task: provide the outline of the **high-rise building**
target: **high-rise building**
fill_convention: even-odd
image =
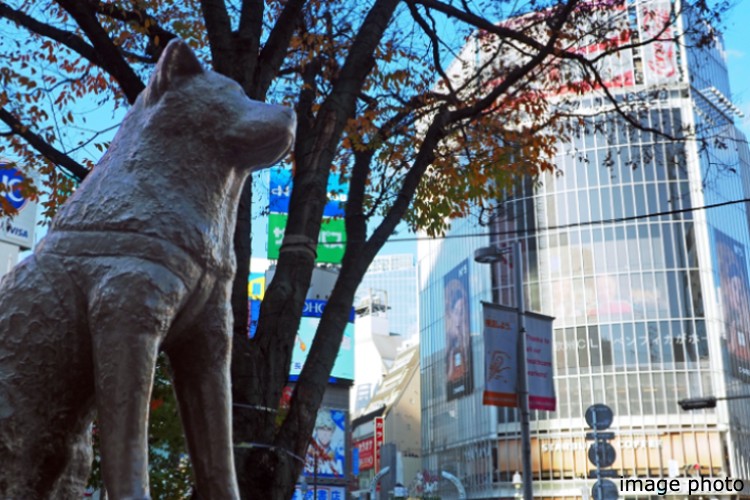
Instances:
[[[413,336],[417,331],[417,318],[416,303],[417,299],[416,278],[416,268],[413,254],[390,254],[377,256],[370,265],[359,286],[356,294],[355,305],[357,309],[369,307],[381,307],[387,318],[390,332],[405,338]]]
[[[396,357],[398,349],[405,341],[414,340],[417,330],[417,293],[416,270],[413,254],[394,254],[378,256],[374,259],[358,288],[355,299],[356,318],[354,339],[355,375],[351,406],[352,415],[356,417],[359,413],[368,404]]]
[[[721,45],[693,49],[690,44],[662,42],[653,47],[634,45],[619,56],[613,94],[632,99],[637,91],[648,98],[648,109],[639,115],[643,125],[672,134],[688,129],[697,131],[697,138],[676,142],[622,123],[595,92],[578,99],[579,110],[590,111],[567,143],[560,142],[554,162],[562,172],[519,184],[503,203],[504,212],[493,221],[491,239],[459,238],[419,243],[423,461],[426,470],[451,472],[462,480],[470,498],[514,497],[513,475],[522,468],[517,410],[482,406],[484,366],[480,299],[513,306],[513,273],[504,262],[485,268],[471,260],[478,246],[522,241],[526,309],[554,316],[554,362],[557,411],[532,411],[531,434],[533,487],[536,498],[588,497],[593,481],[585,478],[594,466],[589,460],[584,411],[595,402],[612,408],[616,475],[642,481],[626,483],[616,480],[622,498],[659,494],[647,480],[674,479],[676,487],[665,494],[686,497],[689,478],[707,478],[693,494],[719,498],[750,497],[750,399],[723,399],[750,394],[750,229],[749,225],[750,161],[746,139],[732,124],[738,111],[732,103]],[[636,36],[644,37],[647,16],[669,16],[669,1],[611,3],[613,9],[619,9]],[[678,400],[709,395],[719,398],[717,408],[687,412],[679,407]],[[461,286],[469,307],[455,320],[456,286]],[[477,229],[465,221],[457,222],[453,234],[476,233]],[[456,498],[455,489],[447,483],[441,487],[441,498]],[[456,341],[456,321],[464,323],[469,335]],[[455,349],[464,368],[456,375]],[[675,31],[690,20],[680,16]]]

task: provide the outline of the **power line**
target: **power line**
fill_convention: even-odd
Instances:
[[[480,237],[495,236],[518,235],[554,231],[582,227],[601,225],[614,224],[658,217],[688,213],[700,210],[705,210],[738,204],[750,202],[750,197],[738,200],[734,200],[707,205],[652,213],[647,214],[624,217],[593,221],[581,222],[538,228],[527,228],[504,231],[491,231],[479,233],[466,234],[446,235],[434,237],[419,237],[396,239],[388,239],[389,243],[411,242],[446,239]]]

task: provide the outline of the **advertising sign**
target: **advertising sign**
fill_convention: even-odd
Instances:
[[[323,312],[327,302],[323,300],[307,299],[304,305],[298,333],[295,338],[295,344],[292,351],[292,361],[290,369],[290,379],[295,380],[300,375],[316,333]],[[353,342],[355,313],[352,307],[338,354],[331,373],[331,377],[338,379],[354,380],[354,350]],[[248,303],[249,315],[248,336],[253,338],[257,329],[260,312],[261,300],[250,299]]]
[[[518,317],[517,310],[491,303],[483,303],[483,313],[485,356],[485,390],[483,394],[483,404],[507,407],[517,407],[517,367]],[[556,407],[553,376],[552,322],[553,318],[532,313],[525,313],[527,378],[529,397],[529,409],[554,411]]]
[[[483,395],[483,405],[489,405],[507,407],[517,407],[516,383],[517,377],[517,321],[518,317],[517,310],[489,303],[483,303],[483,313],[485,357],[485,389]]]
[[[305,363],[316,333],[320,319],[315,317],[306,317],[303,315],[293,349],[292,354],[292,362],[290,372],[292,379],[299,376]],[[331,377],[350,380],[354,380],[354,360],[353,343],[354,325],[350,321],[346,326],[339,351],[331,373]]]
[[[316,250],[317,255],[316,262],[321,263],[325,263],[340,264],[344,256],[346,238],[345,227],[345,220],[338,218],[339,219],[324,218],[320,230],[318,244]],[[269,213],[268,238],[268,246],[267,253],[269,259],[278,259],[281,246],[283,241],[288,215],[279,213]]]
[[[732,375],[750,382],[750,283],[748,279],[746,253],[744,246],[732,238],[718,230],[714,230],[714,237],[719,275],[720,295],[726,328],[725,333],[726,339],[725,344],[728,351],[729,363]]]
[[[319,484],[315,486],[307,484],[304,494],[299,484],[297,485],[292,500],[346,500],[346,491],[345,487],[339,486],[321,485]]]
[[[655,40],[643,47],[644,60],[643,64],[645,83],[649,85],[668,83],[676,80],[679,75],[678,71],[677,54],[678,45],[674,40],[674,34],[671,4],[670,0],[659,0],[661,1],[643,2],[639,7],[639,28],[641,35],[641,40]]]
[[[473,388],[471,337],[470,331],[469,282],[468,270],[470,265],[466,259],[444,276],[444,300],[446,343],[446,394],[447,400],[455,399],[471,393]]]
[[[533,313],[525,313],[526,340],[527,374],[529,396],[529,409],[556,411],[556,399],[554,389],[553,357],[552,340],[554,318]]]
[[[307,450],[304,471],[305,476],[320,478],[345,478],[345,445],[346,415],[345,411],[327,408],[321,408],[318,412],[311,442]]]
[[[354,441],[354,447],[358,450],[359,464],[359,470],[366,470],[374,468],[375,464],[374,455],[374,443],[375,441],[374,436],[365,439]]]
[[[264,295],[266,282],[265,273],[260,273],[250,272],[248,279],[248,296],[253,299],[262,300]]]
[[[18,170],[11,167],[9,163],[0,160],[0,181],[3,185],[2,196],[9,205],[18,211],[14,217],[0,217],[0,241],[17,245],[24,249],[29,249],[34,244],[34,230],[36,219],[36,204],[25,198],[18,186],[24,179],[23,174]]]
[[[384,417],[375,417],[375,434],[374,438],[375,442],[375,470],[378,471],[380,470],[381,455],[381,449],[383,445],[384,441]]]
[[[278,167],[270,168],[269,197],[269,212],[274,213],[288,213],[292,187],[292,173],[289,169]],[[324,208],[324,217],[344,217],[344,204],[347,200],[346,190],[347,186],[339,182],[339,176],[334,174],[329,177],[327,189],[328,201]]]

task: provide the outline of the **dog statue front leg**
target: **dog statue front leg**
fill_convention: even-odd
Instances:
[[[98,276],[97,294],[89,306],[89,324],[93,350],[96,400],[103,478],[110,500],[136,500],[149,499],[148,466],[148,416],[156,361],[160,344],[165,337],[178,308],[183,302],[185,291],[182,281],[160,266],[141,262],[137,270],[124,265],[109,269],[104,276]]]
[[[97,408],[103,478],[110,500],[149,499],[148,474],[148,415],[158,344],[156,337],[151,334],[143,334],[133,337],[121,335],[125,326],[110,325],[113,329],[106,333],[100,332],[94,342]]]
[[[200,320],[183,335],[180,342],[166,349],[173,372],[174,385],[195,474],[198,498],[222,500],[239,499],[233,456],[231,424],[230,358],[231,352],[231,319],[229,305],[229,288],[216,293],[204,308],[208,317]]]

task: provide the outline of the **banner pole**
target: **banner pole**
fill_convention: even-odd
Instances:
[[[531,460],[530,423],[528,380],[527,339],[525,326],[523,270],[521,248],[521,239],[515,241],[513,260],[515,271],[516,304],[518,312],[518,323],[519,327],[518,346],[519,351],[517,364],[518,374],[517,378],[518,388],[518,398],[520,413],[521,437],[522,444],[523,492],[524,500],[533,500],[533,494]]]

